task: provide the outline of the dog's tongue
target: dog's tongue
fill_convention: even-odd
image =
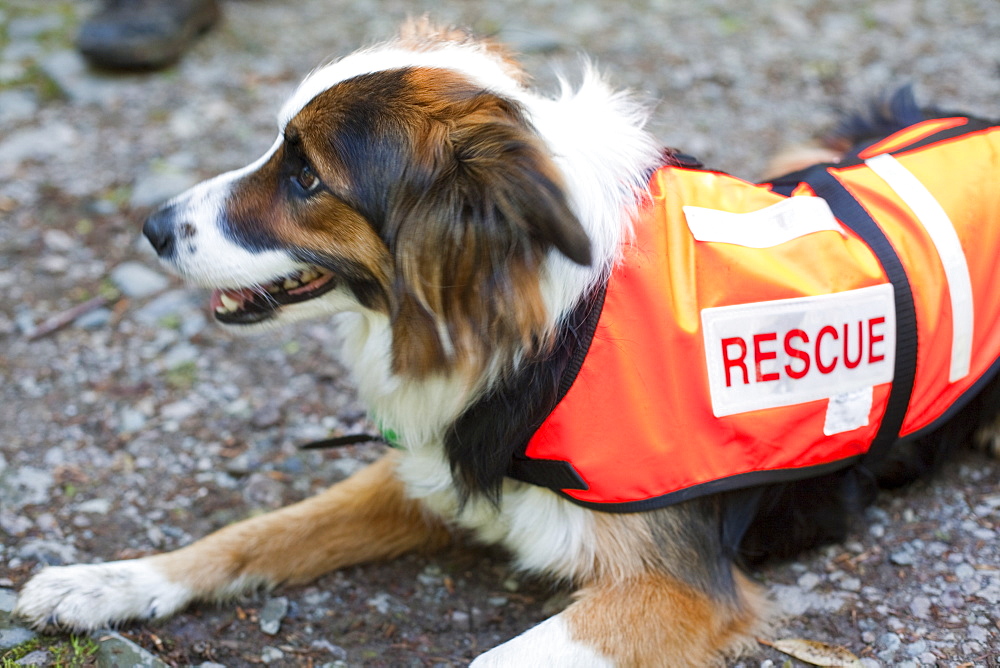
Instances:
[[[248,288],[236,290],[213,290],[210,300],[210,307],[212,311],[216,311],[223,307],[226,310],[234,310],[240,308],[246,301],[252,301],[255,295],[254,291]],[[225,303],[222,298],[225,298]]]

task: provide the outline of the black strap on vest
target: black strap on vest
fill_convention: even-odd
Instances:
[[[913,388],[917,354],[917,324],[911,288],[903,266],[891,243],[869,213],[850,193],[828,168],[818,167],[806,171],[802,180],[826,201],[836,218],[860,237],[872,250],[893,286],[896,316],[896,343],[893,381],[881,424],[870,448],[862,463],[877,462],[898,439]]]

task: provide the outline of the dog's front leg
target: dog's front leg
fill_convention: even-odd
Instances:
[[[39,627],[57,627],[80,631],[97,629],[135,618],[163,618],[176,612],[194,600],[223,598],[255,586],[271,586],[284,582],[303,582],[346,565],[393,557],[414,549],[444,545],[448,535],[443,523],[428,515],[419,503],[407,498],[395,474],[398,455],[392,452],[374,464],[316,496],[277,511],[236,523],[181,549],[140,559],[97,564],[46,568],[27,583],[20,594],[15,612]]]
[[[623,581],[595,584],[579,591],[574,602],[566,610],[476,659],[471,668],[510,668],[529,665],[550,668],[671,667],[716,665],[726,655],[745,643],[759,620],[762,605],[758,589],[739,574],[735,574],[737,595],[733,600],[721,601],[665,576],[653,573]]]

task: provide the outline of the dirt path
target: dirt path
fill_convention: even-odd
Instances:
[[[138,226],[149,206],[197,180],[256,159],[273,141],[275,112],[299,79],[321,61],[388,34],[408,14],[431,14],[514,42],[543,87],[553,85],[552,62],[572,77],[585,50],[617,81],[659,100],[651,125],[665,143],[701,157],[708,165],[752,178],[776,148],[806,139],[844,109],[901,84],[912,83],[923,101],[1000,116],[1000,5],[994,0],[823,0],[656,2],[533,0],[514,2],[264,0],[224,2],[227,18],[177,67],[159,74],[108,77],[89,72],[69,45],[74,25],[92,3],[0,1],[0,289],[0,527],[0,587],[18,587],[39,563],[109,560],[175,547],[248,513],[265,511],[318,490],[378,455],[373,445],[336,453],[301,453],[295,445],[363,422],[363,412],[329,349],[334,344],[324,324],[307,324],[288,334],[235,340],[216,330],[205,318],[204,300],[161,272],[138,241]],[[971,455],[947,470],[942,483],[884,497],[849,542],[761,572],[780,605],[795,616],[781,634],[843,644],[870,665],[998,665],[1000,587],[998,465]],[[232,606],[202,606],[162,625],[128,627],[124,633],[170,663],[246,665],[458,665],[564,606],[566,593],[514,576],[498,553],[456,549],[445,554],[345,570],[311,585],[247,598]],[[83,303],[90,308],[67,326],[48,333],[37,328]],[[762,646],[739,665],[782,664],[783,656]]]

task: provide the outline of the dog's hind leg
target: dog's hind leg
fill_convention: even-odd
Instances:
[[[194,600],[223,598],[253,587],[308,581],[328,571],[352,564],[395,557],[407,551],[443,545],[449,536],[443,524],[425,512],[422,506],[405,496],[403,486],[396,477],[397,454],[393,453],[316,496],[276,511],[233,524],[177,551],[137,559],[90,565],[45,568],[23,587],[15,612],[38,627],[57,627],[80,631],[97,629],[135,618],[161,618],[171,615]]]
[[[737,573],[738,600],[729,602],[717,601],[689,586],[665,576],[653,573],[633,579],[594,584],[579,591],[575,602],[564,611],[480,657],[472,664],[474,668],[495,668],[510,666],[544,665],[549,668],[586,666],[591,667],[707,666],[719,664],[725,656],[738,650],[748,639],[759,622],[762,603],[757,587]]]

